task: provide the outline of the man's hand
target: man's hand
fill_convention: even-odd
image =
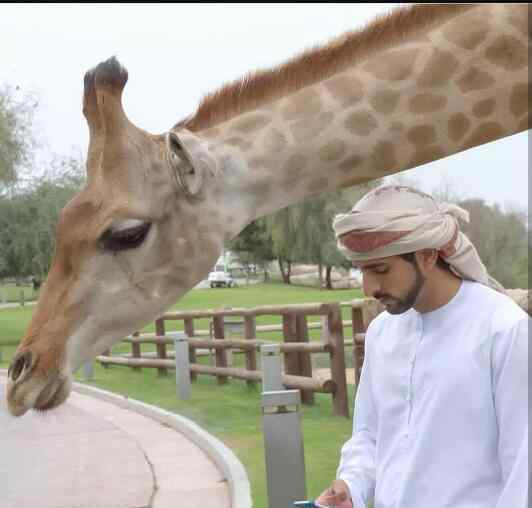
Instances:
[[[317,503],[330,507],[341,508],[354,508],[351,499],[351,495],[347,484],[342,480],[334,480],[329,488],[324,491],[316,500]]]

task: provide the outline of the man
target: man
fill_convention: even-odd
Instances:
[[[438,204],[428,195],[406,186],[382,186],[372,191],[357,203],[350,213],[336,217],[333,225],[340,249],[362,270],[364,294],[378,299],[387,308],[368,327],[365,344],[365,359],[355,401],[353,436],[343,446],[336,480],[316,501],[327,506],[365,508],[373,501],[375,508],[528,508],[528,316],[488,274],[473,245],[460,230],[457,218],[468,221],[468,213],[454,204]]]

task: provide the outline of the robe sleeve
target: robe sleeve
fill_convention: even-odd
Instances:
[[[524,318],[505,330],[495,331],[492,354],[493,394],[499,434],[498,447],[498,454],[503,486],[501,494],[497,501],[496,508],[528,508],[528,483],[529,479],[528,466],[528,335],[529,318]]]
[[[376,475],[375,459],[376,449],[377,417],[371,384],[371,352],[369,346],[372,342],[371,325],[366,334],[366,351],[360,379],[356,394],[353,421],[353,436],[342,446],[340,462],[337,472],[337,478],[344,480],[349,488],[354,508],[366,508],[375,495]]]

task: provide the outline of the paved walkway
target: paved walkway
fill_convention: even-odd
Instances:
[[[50,413],[41,414],[31,411],[19,419],[12,418],[7,411],[5,400],[5,377],[0,374],[0,505],[5,508],[227,508],[231,506],[228,485],[222,474],[204,453],[181,434],[156,421],[110,403],[74,392],[65,404]]]

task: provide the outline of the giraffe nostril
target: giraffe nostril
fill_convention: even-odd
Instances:
[[[15,383],[20,381],[24,376],[24,375],[30,371],[33,365],[34,356],[29,350],[19,355],[14,358],[9,368],[8,373],[8,377],[11,381]]]

